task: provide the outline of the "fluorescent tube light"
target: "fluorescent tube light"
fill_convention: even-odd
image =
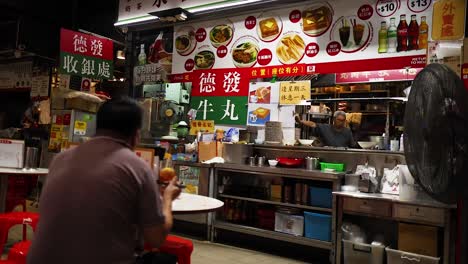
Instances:
[[[142,22],[154,20],[160,19],[156,16],[152,16],[150,15],[148,16],[131,19],[120,21],[119,21],[115,23],[114,22],[114,26],[119,26],[132,24]]]
[[[243,0],[245,1],[227,2],[218,4],[203,6],[187,9],[190,13],[195,13],[212,10],[215,9],[230,7],[244,5],[242,4],[247,4],[261,1],[263,0]]]

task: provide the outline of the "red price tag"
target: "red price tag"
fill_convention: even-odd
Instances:
[[[320,49],[319,48],[318,44],[314,42],[307,44],[305,51],[307,56],[310,57],[315,57],[318,53]]]
[[[357,14],[360,19],[363,20],[367,20],[371,18],[373,14],[373,9],[371,5],[365,4],[367,5],[362,5],[359,9]]]
[[[199,42],[203,42],[206,38],[207,37],[207,33],[205,29],[203,28],[199,28],[196,32],[196,36],[195,36],[197,41]]]
[[[431,5],[432,0],[408,0],[407,3],[408,9],[416,13],[419,13],[424,11],[430,7]]]
[[[258,54],[257,59],[258,63],[263,66],[267,65],[271,62],[272,58],[272,52],[268,49],[262,49]]]
[[[336,56],[341,50],[341,44],[339,42],[335,41],[328,43],[326,50],[327,52],[330,56]]]
[[[194,61],[193,59],[188,59],[185,63],[185,70],[188,71],[192,71],[194,67],[195,62]]]
[[[227,55],[228,51],[227,47],[223,45],[219,47],[218,47],[217,51],[217,55],[219,58],[223,58]]]
[[[292,10],[289,16],[289,18],[292,23],[296,23],[300,21],[301,19],[301,11],[297,10],[293,10],[293,12]]]
[[[255,17],[254,16],[250,16],[245,19],[245,27],[250,30],[254,28],[255,28],[257,22]]]

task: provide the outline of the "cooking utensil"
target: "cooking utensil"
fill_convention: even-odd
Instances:
[[[280,157],[276,159],[278,161],[278,165],[282,167],[299,167],[303,166],[304,160],[303,158],[294,158]]]
[[[260,156],[259,158],[258,156],[258,164],[256,164],[260,167],[264,166],[266,159],[264,156]]]
[[[306,170],[314,170],[319,168],[319,163],[320,165],[319,159],[314,157],[307,157],[305,158],[306,166]]]

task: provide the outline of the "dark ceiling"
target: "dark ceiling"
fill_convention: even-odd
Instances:
[[[46,57],[57,59],[59,51],[59,33],[61,27],[77,30],[82,29],[102,35],[119,41],[123,41],[123,36],[113,25],[117,19],[118,5],[118,0],[35,0],[0,0],[0,31],[3,35],[0,39],[0,51],[11,50],[17,48],[17,32],[19,32],[18,37],[18,44],[24,44],[25,50]]]

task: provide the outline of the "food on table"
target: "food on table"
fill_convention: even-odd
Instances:
[[[302,12],[303,22],[303,30],[306,31],[318,31],[326,29],[330,24],[331,22],[331,12],[329,8],[325,6],[322,6],[318,8],[311,8],[307,9]]]
[[[246,42],[239,45],[233,49],[232,55],[233,59],[237,64],[238,67],[250,67],[256,62],[258,53],[258,46],[255,44],[251,42]]]
[[[183,53],[190,49],[191,44],[191,41],[188,35],[182,35],[177,37],[175,42],[176,46],[176,50],[180,53]]]
[[[197,68],[202,69],[207,69],[212,67],[215,61],[215,56],[213,52],[206,50],[204,51],[202,51],[195,55],[195,64]]]
[[[300,60],[304,54],[305,48],[305,44],[303,39],[299,35],[295,34],[291,34],[286,36],[281,39],[281,41],[277,47],[276,52],[279,58],[282,62],[287,64],[290,63],[294,63]]]
[[[218,25],[213,28],[210,32],[210,39],[214,46],[215,45],[222,45],[228,42],[232,39],[233,34],[233,30],[230,26],[226,25]]]
[[[267,117],[270,113],[270,109],[265,108],[261,107],[253,111],[253,114],[257,116],[258,118],[263,119]]]
[[[175,170],[171,167],[166,167],[161,170],[160,169],[159,181],[163,182],[167,182],[172,180],[176,175],[176,174]]]
[[[268,19],[264,19],[259,22],[261,35],[262,38],[266,38],[274,36],[278,34],[279,34],[279,27],[277,22],[275,18],[266,18]]]

